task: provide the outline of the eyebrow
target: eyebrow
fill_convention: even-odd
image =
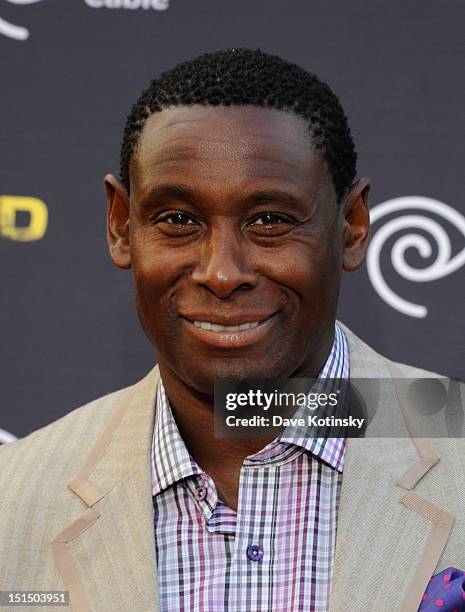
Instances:
[[[194,204],[202,200],[197,191],[181,184],[174,184],[172,185],[163,185],[151,188],[141,199],[140,205],[144,208],[150,208],[153,201],[161,199],[174,199],[182,201],[189,204]],[[285,191],[272,189],[274,190],[258,190],[248,194],[244,201],[250,206],[264,204],[270,204],[278,202],[282,203],[293,208],[308,212],[303,200],[297,196]]]
[[[149,205],[150,202],[157,199],[166,199],[171,198],[185,201],[186,202],[192,202],[195,198],[195,192],[189,188],[183,185],[165,185],[152,188],[141,199],[141,204],[144,206]]]
[[[261,190],[252,193],[247,196],[246,201],[252,204],[264,204],[277,202],[281,202],[294,207],[304,208],[302,200],[296,196],[284,191],[278,190]]]

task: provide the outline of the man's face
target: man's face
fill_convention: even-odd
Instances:
[[[131,161],[128,248],[134,279],[138,312],[144,331],[155,348],[161,371],[169,367],[174,375],[196,391],[210,394],[215,378],[288,377],[298,375],[316,375],[330,350],[342,268],[344,217],[337,205],[333,182],[320,153],[313,150],[306,123],[292,113],[254,107],[170,107],[149,117]],[[227,329],[251,322],[250,329]],[[208,323],[224,327],[205,329]]]

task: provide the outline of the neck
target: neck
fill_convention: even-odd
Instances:
[[[212,394],[203,394],[189,386],[160,357],[159,362],[160,374],[180,433],[189,452],[200,467],[212,476],[221,472],[225,475],[239,474],[240,468],[245,458],[257,452],[274,439],[277,435],[273,434],[267,437],[241,439],[235,438],[218,438],[214,436],[214,399]],[[318,350],[313,352],[312,358],[303,363],[287,377],[315,378],[323,367],[330,353],[334,339],[334,324],[319,344]]]

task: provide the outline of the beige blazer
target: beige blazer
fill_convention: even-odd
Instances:
[[[139,383],[98,399],[25,438],[0,448],[0,590],[68,590],[72,612],[150,612],[159,610],[154,545],[150,465],[150,453],[158,367],[153,368]],[[371,612],[375,610],[416,612],[423,593],[432,574],[450,565],[465,568],[465,439],[412,439],[408,437],[401,439],[349,439],[342,486],[330,606],[330,612]],[[351,377],[428,376],[426,372],[387,361],[344,327],[349,344]],[[402,397],[380,397],[369,427],[382,427],[387,410],[390,415],[402,409]],[[464,385],[451,385],[458,408],[465,403]]]

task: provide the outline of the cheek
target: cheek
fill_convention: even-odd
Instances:
[[[157,253],[155,248],[143,250],[138,249],[132,259],[132,268],[137,302],[140,315],[145,316],[151,315],[151,325],[165,314],[170,301],[170,297],[178,275],[176,266],[173,261],[173,257],[166,257],[160,252]]]
[[[286,288],[289,296],[308,305],[315,305],[319,303],[326,303],[337,292],[338,280],[340,276],[341,266],[336,249],[325,246],[325,240],[309,244],[308,242],[294,243],[291,249],[282,251],[266,258],[262,258],[262,274],[282,287]]]

